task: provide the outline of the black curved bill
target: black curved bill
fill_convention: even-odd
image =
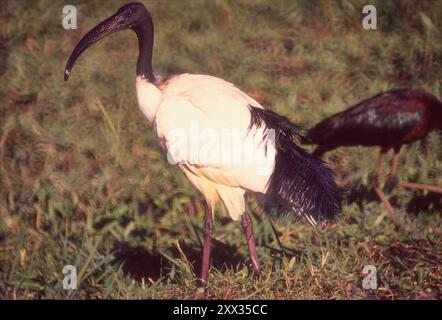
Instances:
[[[71,73],[73,66],[80,55],[90,46],[106,36],[118,31],[128,28],[128,22],[120,16],[115,14],[100,23],[88,32],[80,41],[76,46],[70,56],[65,68],[64,75],[64,80],[67,81]]]

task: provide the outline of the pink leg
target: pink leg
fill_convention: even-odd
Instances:
[[[383,148],[382,147],[380,156],[377,163],[375,171],[373,176],[372,185],[374,190],[381,201],[383,202],[387,209],[390,214],[394,213],[394,209],[391,205],[388,199],[385,195],[381,188],[379,188],[379,178],[382,168],[386,153],[387,153],[388,149]]]
[[[247,242],[253,268],[256,274],[259,275],[260,271],[259,260],[257,255],[253,232],[253,227],[251,219],[247,211],[243,213],[242,218],[242,225],[245,231],[246,235]]]
[[[200,285],[205,286],[207,282],[210,262],[210,256],[212,237],[213,226],[213,222],[212,213],[206,204],[205,209],[205,214],[204,237],[204,241],[203,246],[202,259],[200,279]]]

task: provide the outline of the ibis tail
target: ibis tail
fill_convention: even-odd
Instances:
[[[267,128],[275,131],[275,143],[276,151],[275,166],[269,181],[265,197],[264,209],[268,212],[282,212],[287,211],[294,212],[306,219],[315,226],[320,223],[324,223],[337,217],[341,210],[341,191],[335,181],[332,171],[320,158],[307,152],[295,143],[296,139],[303,139],[300,129],[286,118],[269,110],[251,107],[252,124],[258,126],[264,123]]]

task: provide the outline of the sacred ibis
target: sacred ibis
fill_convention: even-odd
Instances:
[[[84,50],[107,35],[125,29],[131,29],[136,33],[139,45],[139,52],[136,71],[136,93],[140,109],[157,134],[160,146],[167,152],[169,161],[178,165],[193,186],[203,194],[207,204],[205,212],[204,239],[200,280],[202,284],[206,283],[208,275],[213,217],[216,203],[221,203],[233,220],[241,219],[246,236],[253,269],[258,274],[260,268],[255,246],[251,219],[246,209],[244,196],[246,192],[262,194],[266,211],[280,211],[285,209],[305,218],[314,225],[325,222],[335,217],[340,210],[341,195],[331,171],[321,159],[306,152],[293,141],[301,136],[299,129],[286,118],[264,108],[256,101],[227,81],[209,75],[185,74],[162,77],[154,74],[152,66],[152,53],[154,38],[154,28],[150,12],[140,3],[130,3],[121,7],[115,14],[98,24],[83,37],[74,49],[66,65],[64,79],[68,79],[74,64]],[[232,145],[220,144],[219,136],[227,134],[236,135]]]
[[[324,120],[308,131],[305,143],[319,144],[314,154],[319,155],[341,146],[381,146],[380,156],[372,180],[372,187],[391,214],[394,210],[384,193],[380,188],[378,181],[386,153],[392,148],[394,152],[388,184],[395,185],[397,181],[397,175],[399,160],[399,153],[402,146],[424,138],[432,129],[442,129],[442,104],[434,95],[422,90],[399,89],[381,93],[368,99],[364,100],[353,106]],[[442,193],[442,188],[434,186],[408,182],[399,182],[400,187],[422,189]]]

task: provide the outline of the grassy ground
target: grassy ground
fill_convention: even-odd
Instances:
[[[73,47],[84,33],[120,6],[118,1],[70,1],[78,7],[78,30],[65,31],[61,26],[62,1],[8,1],[3,4],[0,16],[0,180],[0,298],[195,298],[202,233],[202,199],[176,168],[168,164],[151,130],[136,107],[134,86],[137,45],[135,36],[128,31],[113,35],[90,49],[78,62],[68,83],[62,81],[64,66]],[[154,66],[158,74],[186,72],[211,74],[229,80],[273,110],[308,128],[324,117],[383,90],[401,87],[423,88],[442,98],[442,1],[370,1],[378,7],[378,31],[366,31],[361,28],[363,0],[339,1],[283,1],[273,4],[269,1],[169,1],[143,1],[152,12],[156,27]],[[346,191],[343,215],[338,223],[324,230],[315,230],[305,222],[286,217],[272,218],[275,230],[251,197],[248,203],[253,215],[258,251],[264,271],[258,282],[249,275],[247,249],[241,227],[218,212],[215,224],[213,258],[207,294],[209,298],[332,299],[386,298],[391,299],[442,299],[442,217],[440,213],[440,197],[417,191],[391,190],[387,192],[398,211],[391,217],[376,199],[367,182],[379,152],[374,149],[350,148],[331,152],[326,157]],[[442,185],[442,152],[440,136],[433,132],[426,140],[407,147],[403,153],[400,179]],[[67,291],[61,288],[63,265],[77,265],[79,290]],[[370,263],[378,269],[378,290],[362,290],[362,269]]]

